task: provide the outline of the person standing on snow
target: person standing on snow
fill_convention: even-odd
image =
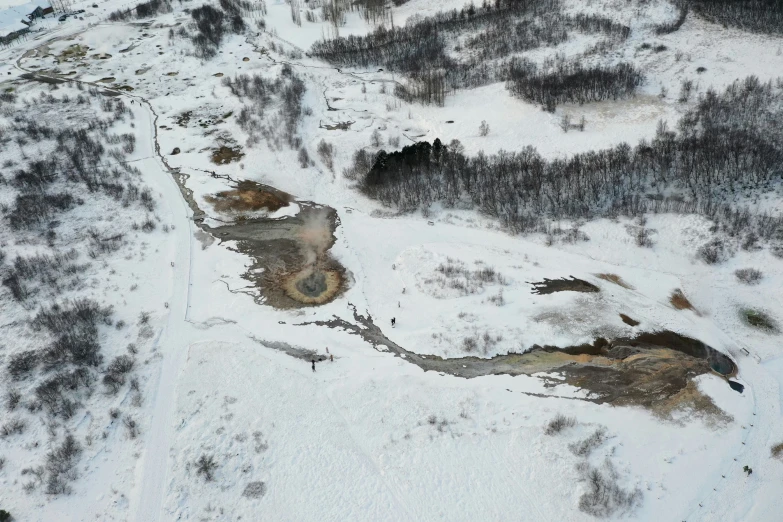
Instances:
[[[391,324],[393,328],[394,327],[396,323],[396,319],[394,316],[391,320]]]
[[[312,370],[313,372],[317,371],[315,369],[315,361],[313,360],[311,360],[312,366]]]

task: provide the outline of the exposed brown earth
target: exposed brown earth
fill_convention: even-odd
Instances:
[[[627,289],[631,290],[635,289],[631,285],[624,281],[619,275],[608,273],[600,273],[594,275],[598,278],[612,283]]]
[[[238,183],[235,189],[221,192],[213,196],[206,196],[206,201],[213,205],[214,209],[219,212],[233,212],[237,213],[252,212],[263,210],[273,212],[288,205],[293,198],[288,194],[250,181],[245,180]]]
[[[672,293],[669,300],[671,304],[674,308],[678,310],[682,310],[686,309],[695,311],[694,307],[690,302],[685,296],[680,289],[675,289]]]
[[[640,324],[640,322],[633,319],[625,314],[621,313],[619,315],[622,321],[626,324],[630,326],[634,327]]]

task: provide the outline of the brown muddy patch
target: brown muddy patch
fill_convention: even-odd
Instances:
[[[586,281],[572,277],[569,278],[553,279],[544,278],[545,281],[529,283],[533,286],[532,293],[542,295],[550,294],[563,291],[571,291],[592,293],[601,291],[598,287]]]
[[[675,289],[670,296],[669,301],[674,308],[678,310],[690,310],[694,311],[696,310],[680,289]]]
[[[594,275],[598,278],[612,283],[627,289],[632,290],[635,288],[629,284],[622,279],[619,275],[610,273],[600,273]]]
[[[265,210],[269,212],[274,212],[288,205],[293,199],[290,195],[276,189],[247,180],[243,180],[237,184],[235,189],[220,192],[212,196],[206,196],[205,200],[212,205],[215,210],[222,213],[236,213],[240,214]]]
[[[619,314],[619,315],[622,321],[626,324],[632,327],[634,327],[640,324],[640,322],[636,320],[633,319],[627,315],[622,313]]]
[[[55,59],[58,63],[63,61],[67,61],[73,59],[77,59],[84,58],[90,49],[88,46],[84,46],[79,44],[73,44],[62,51]]]
[[[230,163],[234,161],[238,161],[245,155],[238,146],[233,148],[226,146],[222,146],[218,149],[213,151],[211,155],[211,160],[213,163],[221,165]]]

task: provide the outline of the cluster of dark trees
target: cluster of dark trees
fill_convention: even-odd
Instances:
[[[109,20],[113,22],[126,21],[132,19],[148,18],[163,13],[170,13],[172,9],[170,0],[149,0],[149,1],[137,4],[135,7],[122,10],[122,9],[112,12],[109,16]]]
[[[406,210],[427,206],[438,200],[448,206],[468,203],[495,217],[511,229],[518,232],[544,230],[550,219],[570,218],[575,219],[669,211],[703,214],[729,224],[731,233],[757,226],[755,233],[764,238],[777,237],[783,240],[783,220],[750,215],[722,204],[734,193],[763,190],[783,175],[783,126],[778,125],[783,117],[783,90],[752,77],[729,86],[722,95],[709,90],[680,122],[678,132],[671,131],[661,122],[655,138],[632,147],[624,143],[609,149],[576,154],[566,159],[545,159],[532,146],[516,152],[467,156],[458,142],[449,144],[420,142],[391,153],[381,151],[375,157],[362,150],[355,155],[355,165],[345,175],[359,180],[361,190],[371,197]]]
[[[274,80],[266,79],[258,74],[252,75],[242,74],[224,78],[223,83],[234,95],[247,102],[240,111],[237,117],[238,124],[249,135],[248,143],[251,147],[263,137],[271,147],[279,150],[284,143],[292,149],[301,149],[302,141],[298,133],[298,124],[305,110],[302,103],[306,85],[287,63],[281,69],[280,75]],[[271,114],[267,114],[266,109],[272,105],[276,110]]]
[[[779,35],[783,34],[783,2],[779,0],[686,0],[695,13],[713,22],[754,32]]]
[[[442,104],[442,98],[449,92],[509,79],[508,74],[516,60],[512,54],[544,46],[551,46],[567,41],[570,30],[591,34],[603,34],[610,41],[622,41],[630,35],[630,28],[607,18],[582,14],[573,16],[561,13],[559,0],[497,0],[493,3],[486,2],[481,6],[469,5],[459,10],[438,13],[412,24],[388,28],[382,25],[366,36],[351,36],[320,41],[313,45],[311,54],[336,64],[361,67],[379,66],[403,73],[410,83],[397,89],[397,94],[406,99],[417,99],[426,103]],[[474,34],[463,43],[470,52],[468,59],[457,60],[451,56],[448,48],[464,34]],[[462,50],[458,42],[454,50]]]
[[[245,30],[246,26],[241,14],[242,2],[235,0],[220,0],[220,10],[208,4],[192,10],[191,15],[194,21],[196,32],[191,37],[197,56],[206,59],[212,58],[216,55],[224,36],[228,32],[241,35]]]
[[[630,36],[631,29],[608,18],[580,13],[575,16],[567,16],[555,11],[541,13],[536,12],[533,17],[527,17],[520,20],[512,18],[499,18],[485,30],[477,35],[468,39],[466,43],[467,48],[477,53],[478,60],[495,59],[544,46],[554,46],[567,41],[570,30],[588,34],[603,34],[612,39],[625,40]]]
[[[533,103],[541,104],[545,110],[553,113],[557,105],[565,103],[583,103],[627,98],[633,95],[636,88],[643,82],[643,74],[631,64],[623,62],[613,66],[584,66],[577,62],[558,61],[554,67],[538,68],[529,63],[518,61],[510,68],[507,89],[514,95]]]

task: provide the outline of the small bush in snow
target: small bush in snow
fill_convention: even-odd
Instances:
[[[591,435],[588,438],[581,441],[570,444],[569,449],[574,455],[587,457],[591,453],[593,449],[597,448],[607,440],[606,431],[605,427],[600,427]]]
[[[727,258],[728,254],[726,245],[724,241],[720,239],[714,239],[700,247],[697,252],[698,257],[708,264],[717,264],[722,262]]]
[[[758,283],[762,278],[762,272],[756,269],[750,268],[746,268],[744,269],[739,269],[735,271],[735,275],[738,280],[743,283],[749,285],[753,285]]]
[[[482,120],[482,121],[479,127],[479,132],[480,136],[484,137],[488,135],[490,131],[490,128],[486,120]]]
[[[14,419],[4,424],[0,430],[0,437],[6,438],[6,437],[17,434],[22,434],[26,427],[25,421],[18,419]]]
[[[317,147],[317,152],[321,160],[328,169],[333,172],[334,170],[334,160],[333,162],[334,149],[333,145],[329,143],[322,139],[319,143]]]
[[[137,422],[133,417],[126,415],[123,419],[123,423],[127,430],[129,438],[134,439],[138,436],[139,432],[139,428]]]
[[[21,380],[25,378],[35,369],[39,362],[39,357],[37,352],[33,351],[25,351],[11,357],[8,366],[8,371],[13,380]]]
[[[22,397],[21,393],[17,390],[9,390],[7,394],[6,405],[9,411],[13,411],[18,405]]]
[[[306,148],[303,146],[299,149],[298,156],[298,160],[301,168],[306,168],[309,166],[311,161],[308,153]]]
[[[212,455],[203,454],[196,462],[197,472],[198,475],[203,475],[206,481],[210,481],[214,480],[214,473],[218,466]]]
[[[577,468],[582,475],[581,480],[587,483],[587,491],[582,494],[579,500],[579,510],[596,517],[605,518],[617,514],[627,513],[641,503],[642,493],[638,488],[627,490],[622,489],[617,482],[618,475],[611,462],[607,460],[604,465],[603,469],[593,467],[585,462],[580,464]]]
[[[46,493],[51,495],[66,494],[70,492],[70,488],[68,482],[76,479],[76,467],[79,458],[82,452],[81,446],[71,434],[67,434],[62,444],[51,451],[46,458],[46,470],[48,473]]]
[[[263,496],[266,492],[266,486],[264,482],[259,481],[255,482],[248,483],[244,490],[242,496],[250,498],[259,498]]]
[[[1,509],[0,510],[0,522],[10,522],[14,519],[13,518],[9,512],[5,510]]]
[[[642,247],[650,248],[654,245],[650,236],[650,230],[643,226],[638,228],[637,233],[635,238],[637,246]]]
[[[552,420],[550,420],[545,429],[545,435],[554,435],[559,433],[565,429],[576,425],[576,418],[572,417],[567,417],[561,414],[557,414]]]

